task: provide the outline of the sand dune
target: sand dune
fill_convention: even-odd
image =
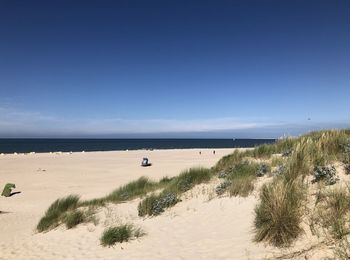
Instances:
[[[35,233],[35,226],[49,205],[57,198],[71,194],[79,194],[84,199],[102,196],[123,184],[144,175],[157,180],[164,176],[173,176],[185,169],[194,166],[212,166],[223,156],[233,151],[232,149],[217,149],[215,155],[209,150],[202,149],[202,154],[196,149],[182,150],[127,151],[62,154],[52,154],[8,155],[0,156],[0,185],[2,186],[7,182],[14,182],[21,193],[9,198],[0,197],[1,210],[9,213],[0,215],[0,259],[153,259],[236,259],[259,258],[268,253],[268,249],[251,242],[251,233],[253,214],[256,198],[252,196],[246,199],[238,198],[226,198],[209,200],[211,195],[208,187],[197,187],[188,198],[160,216],[142,219],[137,216],[137,200],[118,205],[111,205],[107,208],[102,208],[98,214],[100,221],[97,226],[91,223],[81,225],[71,231],[61,227],[46,233]],[[99,240],[104,227],[116,223],[131,222],[148,232],[146,236],[130,242],[110,248],[101,248]],[[139,167],[140,160],[147,155],[154,165],[148,168]]]

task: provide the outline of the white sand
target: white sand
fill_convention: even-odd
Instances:
[[[0,259],[172,259],[260,259],[272,251],[262,245],[253,243],[252,225],[254,208],[256,204],[256,198],[252,196],[246,199],[238,198],[216,198],[209,200],[213,189],[204,185],[195,188],[192,195],[160,216],[145,219],[137,217],[137,200],[118,205],[111,205],[99,211],[100,223],[96,226],[91,223],[81,225],[74,229],[66,230],[63,226],[46,233],[35,233],[35,227],[47,208],[55,199],[71,194],[79,194],[84,200],[103,196],[121,185],[144,175],[156,180],[164,176],[175,176],[185,169],[194,166],[212,166],[223,156],[233,151],[233,149],[216,149],[215,155],[209,150],[201,149],[201,156],[198,149],[181,150],[129,151],[49,154],[11,155],[0,155],[0,189],[8,182],[15,183],[21,193],[8,198],[0,197],[0,210],[8,213],[0,214]],[[133,223],[145,230],[148,234],[141,238],[109,248],[100,247],[99,239],[104,228],[115,223]],[[139,166],[143,156],[148,156],[154,166],[145,168]]]

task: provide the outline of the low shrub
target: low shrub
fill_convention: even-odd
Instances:
[[[155,216],[161,214],[167,208],[174,206],[179,200],[176,195],[175,193],[170,193],[165,191],[157,195],[153,194],[147,197],[140,202],[138,206],[138,215],[140,216],[144,216],[148,215],[151,216]]]
[[[218,178],[225,178],[229,175],[224,171],[220,171],[218,174]]]
[[[325,181],[323,182],[327,185],[331,185],[335,184],[338,179],[336,175],[336,170],[334,166],[316,166],[314,170],[314,179],[312,180],[312,184],[313,183],[321,181]]]
[[[226,180],[227,181],[225,181],[221,183],[216,187],[215,191],[217,195],[221,195],[225,193],[228,188],[232,183],[231,182]]]
[[[266,164],[261,164],[260,166],[259,164],[257,171],[256,170],[256,175],[257,177],[261,177],[268,173],[269,170],[270,172],[270,167]]]

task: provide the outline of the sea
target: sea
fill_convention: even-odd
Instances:
[[[156,149],[178,149],[201,148],[236,148],[240,147],[244,148],[257,146],[257,145],[273,143],[277,140],[273,139],[36,139],[30,138],[32,139],[0,139],[0,153],[27,153],[34,152],[38,153],[49,152],[70,152],[93,151],[104,151],[127,150],[136,150],[145,149],[149,150]]]

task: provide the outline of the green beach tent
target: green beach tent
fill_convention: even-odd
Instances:
[[[7,183],[4,188],[2,193],[1,196],[9,197],[11,194],[12,189],[17,187],[14,185],[16,184],[8,183]]]

